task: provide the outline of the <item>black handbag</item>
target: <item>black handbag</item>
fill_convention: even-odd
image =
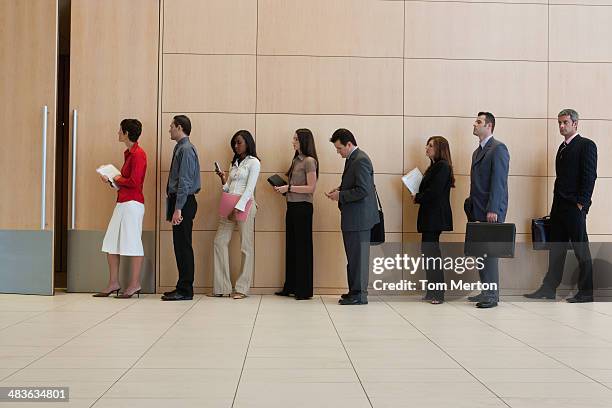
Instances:
[[[372,227],[370,237],[370,241],[371,245],[379,245],[385,242],[384,214],[383,215],[382,206],[378,194],[375,187],[375,192],[378,205],[377,205],[379,217],[379,222]]]
[[[533,250],[550,250],[550,216],[546,216],[541,218],[532,219],[531,227]]]

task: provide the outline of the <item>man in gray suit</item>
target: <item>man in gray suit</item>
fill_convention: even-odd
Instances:
[[[495,116],[489,112],[479,112],[473,126],[473,134],[479,138],[479,147],[473,152],[470,177],[470,194],[466,207],[470,221],[488,222],[492,223],[505,221],[508,205],[508,189],[509,153],[506,145],[494,138],[493,133],[495,126]],[[481,283],[494,283],[499,286],[498,258],[486,258],[484,262],[484,268],[479,271]],[[467,298],[472,302],[476,302],[477,308],[491,308],[497,306],[499,299],[499,290],[484,290],[479,295]]]
[[[346,305],[352,305],[367,304],[367,290],[369,274],[369,256],[370,234],[371,228],[380,221],[375,193],[373,165],[367,154],[357,147],[357,143],[352,133],[346,129],[337,129],[330,139],[339,154],[346,159],[340,187],[326,193],[327,197],[338,202],[338,206],[341,212],[341,227],[347,261],[347,276],[349,292],[342,295],[339,304]]]

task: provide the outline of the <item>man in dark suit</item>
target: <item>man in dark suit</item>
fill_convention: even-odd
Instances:
[[[493,137],[493,133],[495,126],[495,116],[489,112],[479,112],[473,126],[473,134],[479,138],[479,147],[473,152],[470,176],[470,183],[469,210],[474,221],[496,223],[505,221],[508,205],[508,190],[509,154],[507,146]],[[489,257],[484,259],[484,268],[479,271],[481,283],[486,283],[499,285],[499,272],[498,259]],[[499,299],[499,290],[484,290],[479,295],[467,298],[469,301],[476,302],[477,308],[491,308],[497,306]]]
[[[566,300],[571,303],[593,302],[593,280],[592,263],[586,228],[586,216],[590,207],[596,178],[597,158],[597,148],[594,142],[578,134],[578,113],[571,109],[564,109],[558,115],[558,124],[560,133],[564,138],[564,142],[559,146],[555,160],[556,174],[553,201],[550,215],[551,219],[550,240],[552,246],[549,252],[549,265],[547,273],[540,288],[536,292],[523,295],[528,298],[543,299],[555,299],[556,289],[561,283],[567,250],[567,242],[571,242],[580,270],[577,295]]]
[[[343,305],[350,305],[367,304],[367,290],[369,275],[369,256],[370,234],[371,228],[379,222],[379,218],[374,183],[374,173],[372,163],[367,154],[357,147],[357,143],[352,133],[346,129],[337,129],[330,139],[339,154],[346,159],[340,187],[326,193],[327,197],[338,202],[338,206],[341,212],[341,227],[347,261],[347,277],[349,290],[338,302]]]

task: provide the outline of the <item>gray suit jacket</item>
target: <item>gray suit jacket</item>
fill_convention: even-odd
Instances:
[[[477,149],[473,152],[470,179],[470,191],[471,211],[476,221],[486,221],[486,216],[487,212],[493,212],[497,214],[498,218],[498,222],[505,222],[508,205],[508,191],[509,153],[506,145],[492,137],[482,150]]]
[[[360,231],[369,230],[380,221],[379,217],[374,185],[374,173],[371,161],[367,154],[360,149],[356,149],[346,161],[341,183],[340,188],[338,206],[341,212],[341,227],[342,231]]]

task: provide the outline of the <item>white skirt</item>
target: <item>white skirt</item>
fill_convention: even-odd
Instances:
[[[144,252],[141,238],[142,232],[142,225],[145,209],[142,203],[135,201],[127,201],[129,202],[117,203],[107,229],[102,246],[102,252],[127,256],[144,256]]]

